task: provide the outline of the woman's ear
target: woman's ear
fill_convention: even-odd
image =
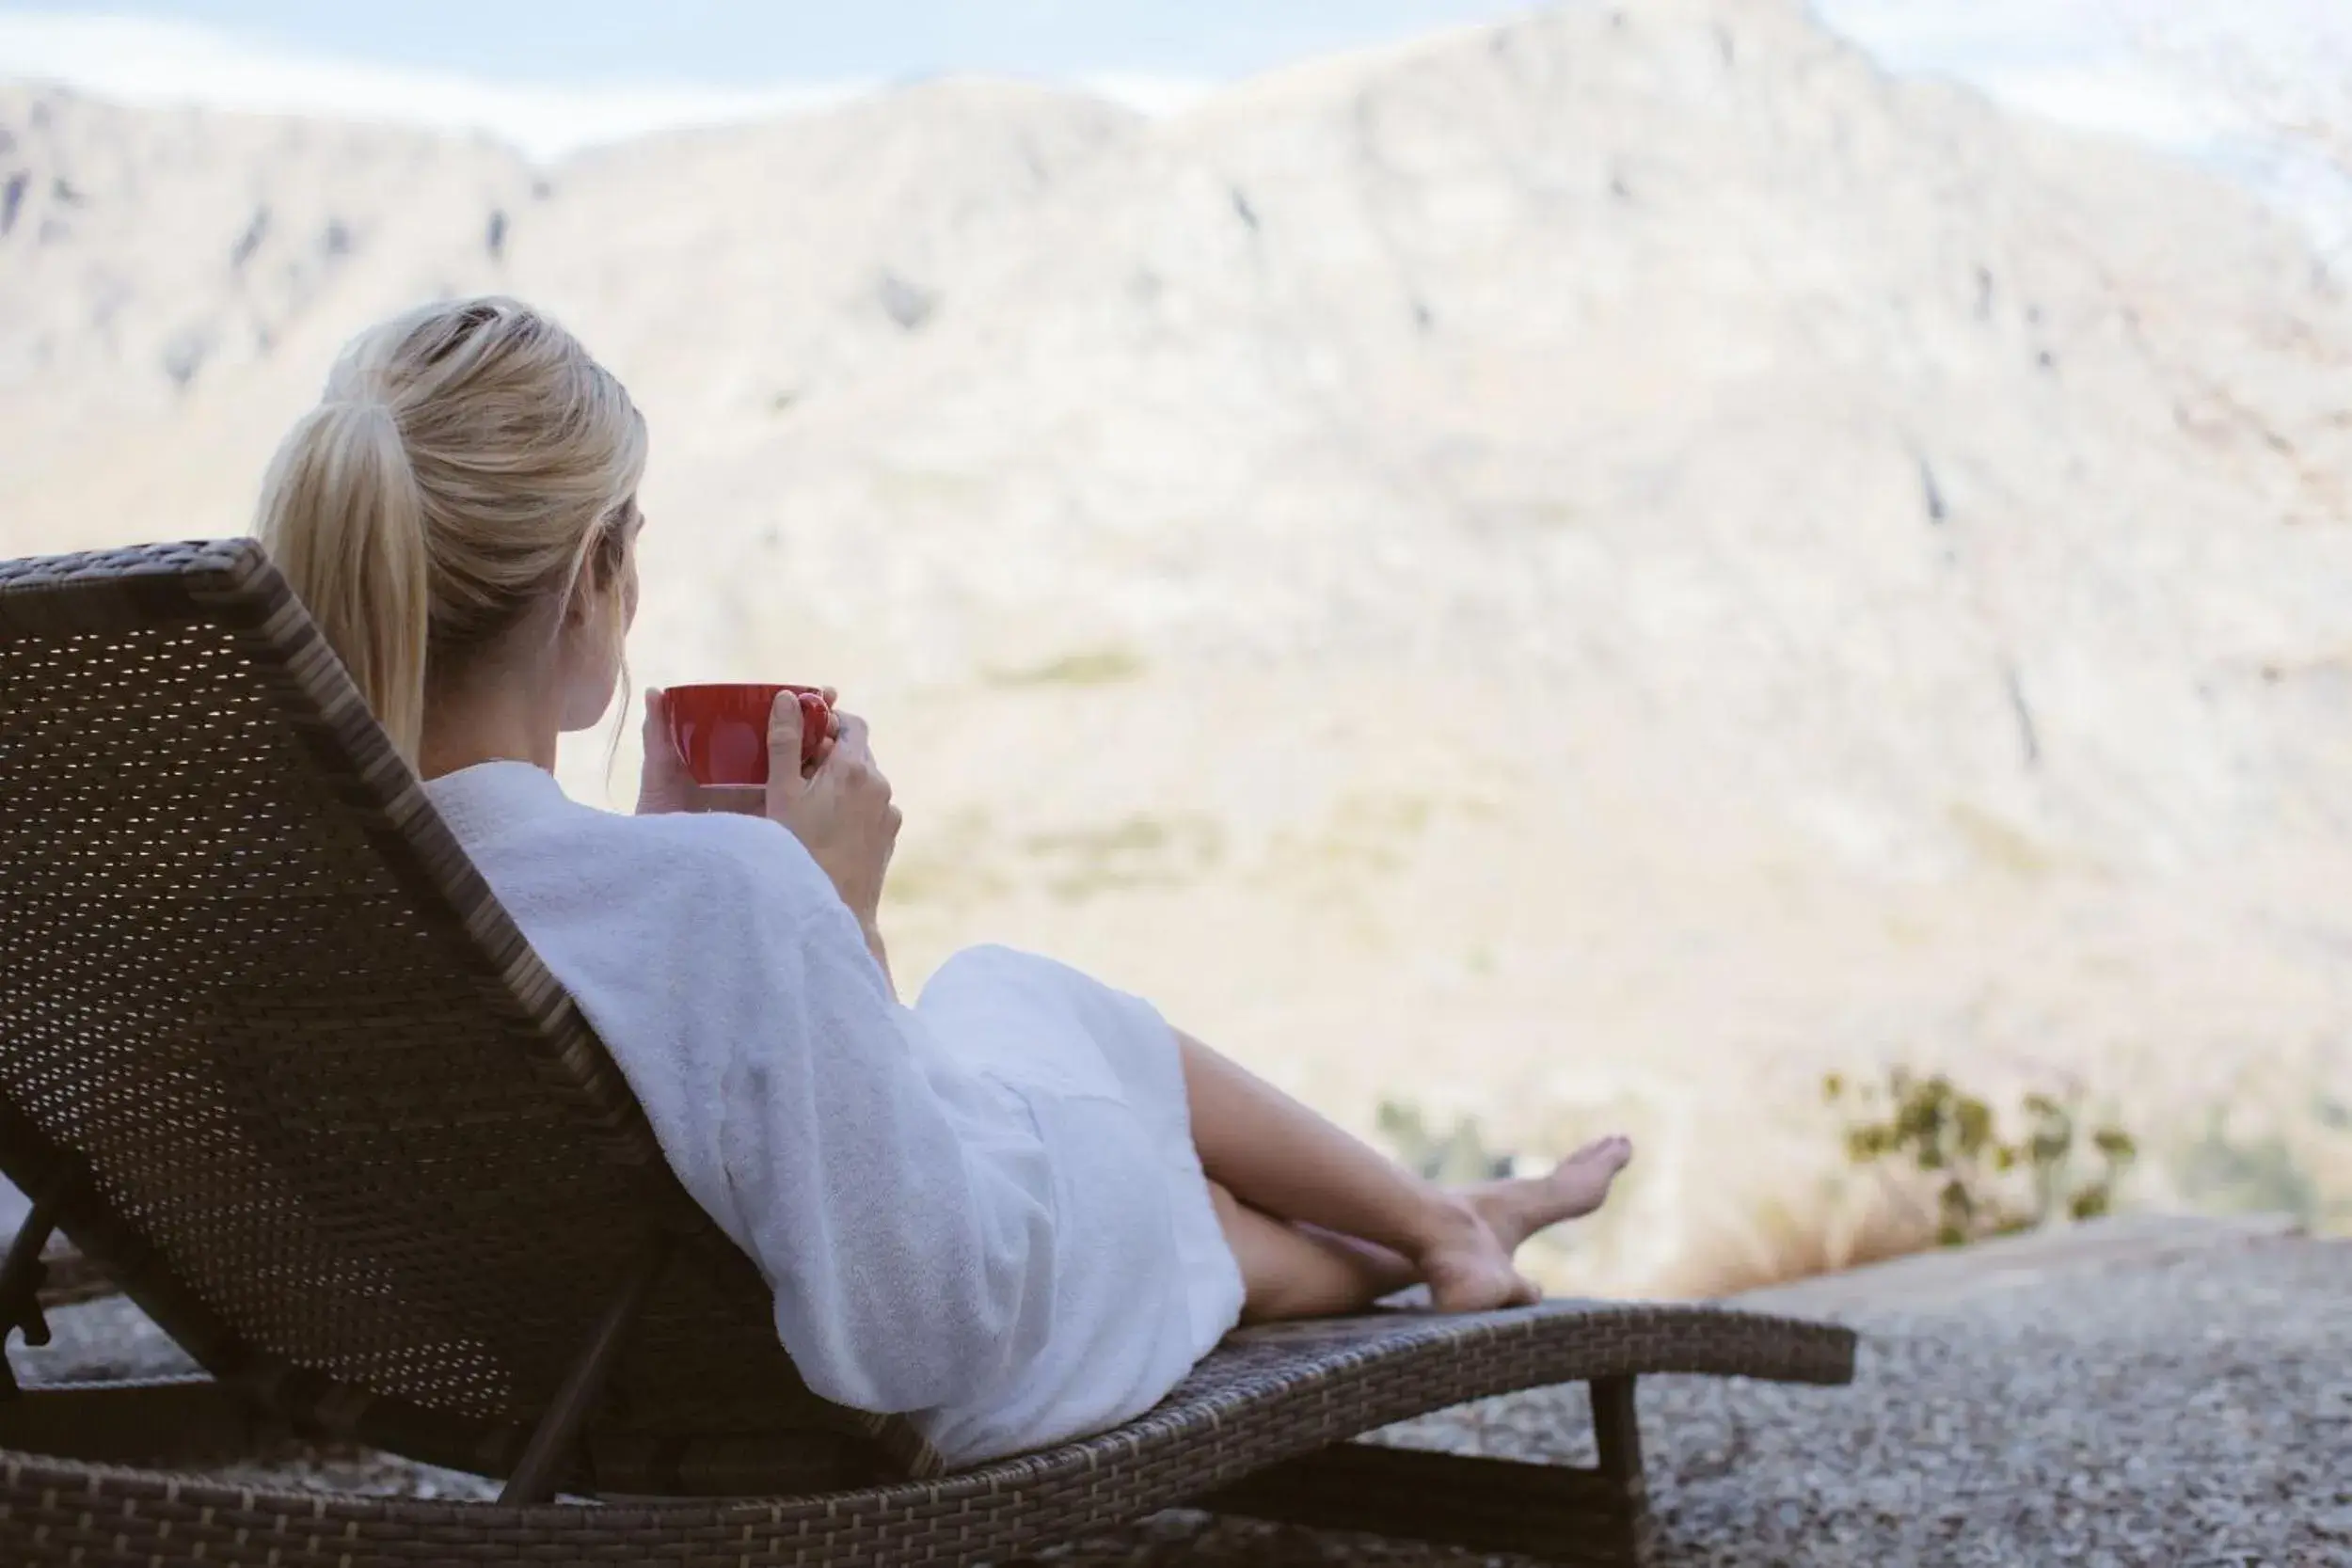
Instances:
[[[596,615],[602,602],[610,594],[612,571],[606,558],[608,549],[600,541],[590,548],[578,575],[565,609],[564,624],[567,627],[584,625]]]
[[[587,551],[575,587],[572,615],[583,619],[615,589],[628,558],[628,541],[623,529],[610,524],[601,531]]]

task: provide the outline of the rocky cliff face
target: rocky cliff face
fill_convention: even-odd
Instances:
[[[867,692],[912,809],[897,914],[918,956],[979,932],[1049,943],[1148,989],[1352,1113],[1457,1044],[1480,1064],[1477,1097],[1682,1104],[1689,1060],[1794,1061],[1891,1046],[2031,1064],[2164,1058],[2207,1093],[2234,1051],[2271,1046],[2343,1083],[2342,873],[2352,868],[2352,317],[2341,280],[2241,194],[2149,155],[2044,132],[1953,89],[1890,80],[1780,0],[1585,5],[1266,78],[1160,122],[1037,87],[947,81],[790,122],[660,137],[536,170],[496,149],[344,126],[126,112],[36,87],[0,91],[0,547],[22,552],[241,528],[267,451],[349,330],[423,292],[501,289],[552,308],[631,383],[656,433],[639,676],[820,675]],[[601,748],[568,765],[576,788],[602,788]],[[1659,1137],[1703,1139],[1681,1110],[1654,1114]]]

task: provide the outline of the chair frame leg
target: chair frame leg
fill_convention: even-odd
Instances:
[[[47,1271],[41,1256],[58,1218],[62,1182],[54,1182],[32,1201],[28,1213],[8,1246],[0,1268],[0,1400],[14,1400],[21,1392],[4,1354],[8,1333],[21,1330],[26,1346],[40,1347],[49,1344],[52,1336],[39,1297]]]
[[[1215,1513],[1327,1529],[1357,1530],[1486,1551],[1521,1554],[1594,1568],[1647,1568],[1655,1550],[1643,1465],[1632,1376],[1593,1379],[1590,1393],[1600,1465],[1592,1468],[1459,1455],[1348,1441],[1281,1463],[1203,1497],[1194,1505]]]
[[[1615,1489],[1625,1513],[1627,1535],[1625,1550],[1629,1561],[1645,1565],[1656,1555],[1655,1522],[1649,1507],[1644,1454],[1639,1424],[1634,1376],[1597,1378],[1590,1383],[1590,1402],[1593,1415],[1599,1472]]]
[[[672,1243],[666,1232],[656,1234],[597,1322],[526,1444],[498,1499],[508,1505],[536,1504],[550,1500],[576,1463],[579,1436],[595,1406],[637,1320],[669,1259]]]

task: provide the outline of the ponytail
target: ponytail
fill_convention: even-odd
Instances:
[[[423,500],[394,411],[383,401],[363,398],[324,403],[297,421],[273,460],[260,503],[256,533],[320,628],[400,754],[415,767],[421,743],[432,597]]]
[[[483,658],[527,624],[544,628],[548,648],[593,558],[599,592],[617,592],[627,556],[625,524],[645,462],[645,426],[623,387],[557,324],[512,299],[436,302],[377,325],[351,341],[329,372],[323,401],[286,436],[266,479],[254,530],[405,760],[419,766],[429,692],[437,703],[464,692]]]

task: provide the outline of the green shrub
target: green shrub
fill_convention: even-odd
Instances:
[[[1934,1189],[1934,1226],[1940,1244],[1950,1245],[2030,1228],[2059,1218],[2087,1219],[2109,1212],[2120,1179],[2137,1154],[2136,1140],[2113,1124],[2086,1129],[2077,1102],[2034,1092],[2022,1097],[2017,1113],[2023,1128],[2014,1139],[2006,1135],[2000,1118],[1984,1098],[1964,1092],[1944,1074],[1921,1077],[1896,1067],[1883,1085],[1850,1085],[1836,1073],[1823,1080],[1824,1099],[1860,1113],[1844,1129],[1845,1154],[1856,1165],[1909,1170]],[[1911,1202],[1914,1183],[1898,1180],[1889,1184]]]
[[[2181,1151],[2176,1161],[2177,1178],[2185,1193],[2201,1206],[2227,1212],[2284,1212],[2307,1226],[2318,1227],[2330,1217],[2328,1205],[2316,1180],[2286,1139],[2274,1132],[2258,1135],[2233,1134],[2221,1109],[2211,1108],[2203,1131]]]
[[[1508,1153],[1489,1149],[1478,1122],[1470,1117],[1458,1117],[1451,1129],[1439,1134],[1416,1104],[1394,1100],[1384,1100],[1377,1110],[1376,1126],[1398,1161],[1432,1180],[1453,1184],[1498,1179],[1511,1175],[1514,1162]]]

